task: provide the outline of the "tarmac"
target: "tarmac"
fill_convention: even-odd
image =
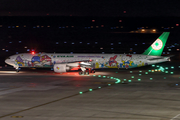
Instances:
[[[0,70],[0,120],[12,120],[16,119],[25,120],[180,120],[180,63],[168,62],[166,63],[158,64],[154,66],[141,67],[133,69],[122,70],[114,69],[106,69],[96,70],[96,73],[92,73],[89,75],[79,76],[78,72],[56,73],[48,69],[23,69],[17,74],[14,69],[10,67],[2,67]]]

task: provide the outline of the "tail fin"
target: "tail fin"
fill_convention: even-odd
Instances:
[[[164,32],[161,34],[162,35],[158,37],[160,38],[157,38],[155,42],[142,54],[146,55],[161,56],[162,53],[165,45],[168,37],[170,33],[171,32]]]

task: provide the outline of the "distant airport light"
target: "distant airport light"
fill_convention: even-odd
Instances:
[[[118,42],[118,44],[121,44],[121,42]]]
[[[22,26],[25,27],[26,27],[26,25]]]
[[[101,27],[104,27],[104,25],[101,25]]]
[[[99,49],[104,49],[102,47]]]
[[[3,26],[1,25],[0,25],[1,28]]]
[[[179,26],[179,24],[176,24],[176,26]]]
[[[122,22],[122,20],[119,20],[119,22]]]
[[[123,28],[123,26],[120,27]]]
[[[6,49],[1,49],[4,50]]]
[[[27,49],[27,51],[30,51],[30,49]]]
[[[105,52],[102,52],[103,55]]]
[[[81,44],[83,42],[78,42]]]
[[[90,43],[87,43],[88,46]]]
[[[141,72],[143,71],[138,71]]]
[[[148,72],[145,72],[145,74],[148,74]]]
[[[19,26],[16,26],[17,29]]]
[[[133,73],[131,70],[130,73]]]
[[[44,26],[41,26],[42,29]]]
[[[22,41],[19,41],[20,44]]]
[[[96,28],[99,28],[99,26],[96,26]]]
[[[8,50],[5,51],[8,52]]]
[[[115,48],[110,48],[113,50]]]
[[[68,43],[66,41],[63,43]]]
[[[49,28],[51,26],[48,25],[47,27]]]
[[[156,32],[156,29],[153,29],[153,32]]]
[[[74,28],[74,26],[70,26],[73,28]]]
[[[152,65],[152,67],[155,67],[155,65]]]
[[[140,77],[142,74],[139,74]]]
[[[140,30],[143,32],[146,30],[144,29]]]
[[[18,52],[15,53],[18,54]]]
[[[95,42],[95,44],[98,44],[98,42]]]
[[[95,20],[92,20],[92,22],[95,22]]]
[[[93,28],[93,26],[90,27]]]
[[[126,12],[127,11],[123,11],[124,15]]]
[[[179,49],[176,50],[179,51]]]

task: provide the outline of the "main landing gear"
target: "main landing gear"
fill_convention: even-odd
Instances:
[[[15,67],[16,72],[18,73],[20,70],[20,68],[19,67]]]
[[[82,72],[81,70],[79,73],[79,75],[89,75],[89,73],[95,73],[95,70],[89,69],[86,70],[86,68],[81,67]]]

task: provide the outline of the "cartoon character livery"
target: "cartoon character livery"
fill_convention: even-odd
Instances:
[[[170,60],[170,56],[161,56],[168,37],[169,36],[169,32],[164,32],[159,38],[155,40],[149,48],[142,54],[69,54],[63,53],[65,54],[59,53],[52,53],[32,54],[24,53],[10,56],[9,58],[5,60],[6,63],[13,66],[17,71],[18,72],[20,67],[52,67],[54,70],[54,72],[62,73],[60,72],[66,72],[75,68],[78,68],[82,70],[78,73],[81,75],[82,74],[89,74],[89,72],[95,72],[93,68],[97,69],[106,68],[127,68],[125,69],[131,68],[154,64],[168,61]]]

